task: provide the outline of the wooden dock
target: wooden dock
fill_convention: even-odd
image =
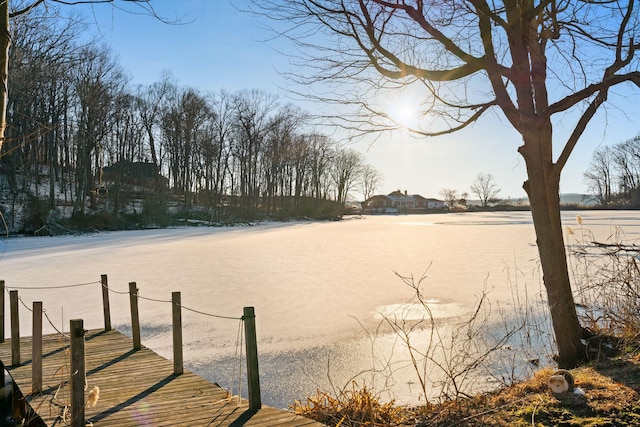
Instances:
[[[85,335],[85,349],[86,395],[95,386],[100,388],[99,399],[95,407],[85,409],[86,424],[97,427],[108,426],[255,426],[321,426],[321,424],[285,411],[262,405],[259,409],[251,409],[248,401],[236,397],[230,398],[225,390],[186,370],[181,374],[174,373],[174,363],[143,346],[135,351],[131,339],[115,330],[89,330]],[[19,389],[26,398],[28,405],[48,427],[68,425],[69,385],[69,339],[57,334],[42,336],[42,391],[32,393],[32,345],[30,337],[20,339],[20,365],[11,367],[12,345],[10,341],[0,342],[0,358]]]

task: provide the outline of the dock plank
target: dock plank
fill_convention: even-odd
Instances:
[[[252,411],[246,399],[230,398],[225,390],[186,370],[180,375],[173,374],[173,363],[144,346],[141,350],[133,351],[131,339],[116,331],[90,330],[85,335],[87,393],[95,386],[100,387],[100,399],[95,407],[85,409],[86,419],[96,427],[145,426],[237,426],[242,425],[259,427],[278,426],[292,427],[301,426],[317,427],[321,424],[286,411],[263,405],[260,410]],[[62,410],[69,400],[69,388],[66,382],[69,372],[68,340],[60,334],[43,336],[43,392],[31,394],[31,339],[27,337],[20,340],[21,365],[5,367],[21,391],[25,395],[30,407],[40,416],[47,426],[60,426]],[[0,358],[7,366],[11,361],[11,344],[8,340],[0,344]]]

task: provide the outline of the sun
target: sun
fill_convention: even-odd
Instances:
[[[416,123],[417,117],[417,112],[415,108],[407,104],[403,104],[396,107],[394,113],[394,120],[400,124],[409,127]]]
[[[387,116],[396,124],[405,128],[417,128],[420,120],[419,106],[414,102],[405,99],[401,100],[400,99],[392,102],[387,106],[386,111]]]

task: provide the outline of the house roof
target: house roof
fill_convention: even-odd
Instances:
[[[159,175],[159,167],[153,163],[148,162],[119,161],[111,165],[104,167],[103,170],[106,173],[118,173],[129,176],[143,178],[153,178]]]
[[[368,198],[365,202],[378,199],[385,199],[391,201],[401,201],[416,200],[420,200],[432,203],[444,203],[444,201],[438,199],[432,198],[426,198],[418,194],[406,194],[399,190],[397,190],[392,192],[387,195],[375,195]]]

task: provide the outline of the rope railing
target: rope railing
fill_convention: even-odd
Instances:
[[[100,284],[100,281],[95,281],[91,282],[69,285],[44,286],[12,286],[5,289],[18,290],[39,290],[56,289],[71,288],[82,287],[91,285]]]
[[[73,340],[74,332],[66,334],[56,327],[49,317],[41,302],[34,302],[33,310],[18,294],[18,290],[37,290],[75,288],[90,286],[99,284],[102,290],[105,327],[105,331],[111,330],[109,294],[129,295],[131,308],[131,328],[134,351],[141,350],[140,335],[140,323],[137,303],[139,299],[160,303],[172,304],[173,341],[174,353],[174,374],[179,375],[183,373],[182,346],[182,328],[181,311],[185,310],[202,316],[219,319],[238,321],[238,331],[236,339],[236,348],[234,360],[239,360],[242,356],[243,338],[246,349],[247,376],[250,408],[259,409],[261,405],[255,327],[255,316],[253,307],[245,307],[241,317],[221,315],[207,312],[182,305],[180,298],[180,292],[172,292],[172,300],[166,300],[141,296],[135,282],[129,282],[129,291],[119,291],[108,287],[107,275],[102,275],[100,281],[63,285],[41,286],[5,286],[4,280],[0,280],[0,324],[0,342],[4,342],[4,329],[5,315],[4,308],[5,290],[10,296],[11,320],[12,366],[20,365],[20,340],[18,308],[20,304],[34,315],[34,345],[36,341],[36,332],[35,318],[40,319],[39,332],[41,342],[42,330],[41,324],[43,315],[55,332],[68,340]],[[238,397],[241,389],[240,380],[242,373],[242,368],[236,369],[240,364],[235,362],[232,375],[238,374]],[[41,371],[38,375],[34,372],[33,377],[41,377]],[[244,323],[244,335],[240,332]]]
[[[112,293],[122,295],[127,295],[131,293],[130,291],[118,291],[109,287],[104,285],[101,281],[90,282],[66,285],[42,286],[17,286],[5,287],[7,293],[11,290],[42,290],[55,289],[76,288],[99,284],[101,287],[105,288]],[[230,320],[242,320],[242,317],[238,317],[215,314],[202,311],[182,305],[180,305],[181,308],[188,311],[205,316],[214,318]],[[142,296],[138,292],[137,296],[139,299],[154,302],[172,304],[172,300],[165,300]],[[23,303],[22,303],[28,310],[29,307]]]
[[[48,315],[46,310],[42,307],[41,311],[47,321],[50,325],[56,332],[64,337],[68,338],[68,335],[58,329],[51,320]],[[35,311],[25,303],[22,297],[18,296],[18,300],[26,310],[33,313]]]

